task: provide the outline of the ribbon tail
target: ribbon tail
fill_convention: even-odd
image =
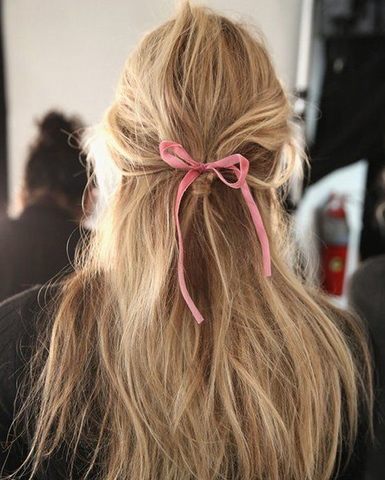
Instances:
[[[178,259],[178,278],[181,292],[184,299],[194,317],[198,324],[202,323],[204,319],[202,315],[196,306],[189,293],[186,285],[184,273],[184,258],[183,239],[179,219],[179,212],[181,201],[185,192],[192,183],[200,174],[197,170],[190,170],[183,178],[178,189],[175,207],[175,219],[178,237],[179,254]]]
[[[263,263],[264,273],[267,277],[271,276],[271,260],[269,242],[267,234],[264,226],[263,221],[256,203],[253,198],[249,187],[247,183],[244,183],[241,188],[244,197],[252,218],[261,247],[262,253],[262,259]]]

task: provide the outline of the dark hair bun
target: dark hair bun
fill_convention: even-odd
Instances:
[[[81,127],[81,122],[76,117],[68,118],[62,113],[57,111],[52,111],[47,113],[38,124],[40,134],[39,139],[41,144],[52,145],[59,143],[67,143],[69,135],[74,133],[74,131]]]
[[[78,202],[81,197],[87,182],[87,175],[84,165],[80,162],[81,146],[81,130],[84,126],[80,119],[74,116],[67,116],[57,111],[49,111],[38,123],[38,134],[30,149],[25,174],[25,189],[32,197],[33,191],[42,190],[47,192],[64,194],[67,198]]]

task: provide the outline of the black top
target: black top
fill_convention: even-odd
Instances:
[[[0,301],[34,286],[44,284],[63,271],[74,258],[75,249],[80,237],[76,222],[69,220],[69,213],[52,204],[41,204],[28,207],[17,220],[4,220],[0,225]]]
[[[354,275],[351,281],[349,291],[349,299],[351,304],[358,310],[362,317],[366,319],[372,334],[372,342],[374,346],[374,350],[376,367],[377,384],[383,388],[378,388],[377,393],[377,405],[375,423],[375,434],[377,442],[368,455],[368,480],[370,480],[375,477],[377,471],[382,471],[382,478],[385,478],[385,469],[384,465],[385,453],[385,338],[385,254],[371,259],[364,262]]]
[[[8,432],[14,418],[15,412],[19,407],[17,399],[17,390],[25,368],[30,358],[37,331],[47,320],[42,315],[36,316],[44,306],[46,299],[51,299],[56,290],[51,287],[40,291],[36,288],[23,293],[5,302],[0,305],[0,473],[0,478],[4,478],[5,473],[11,473],[22,463],[25,458],[27,450],[26,438],[21,435],[8,451],[4,450]],[[353,456],[344,473],[337,476],[338,480],[370,480],[365,475],[366,463],[366,428],[361,427]],[[36,475],[35,480],[54,480],[69,479],[78,480],[82,477],[76,473],[71,476],[68,472],[68,466],[65,453],[61,452],[51,458],[44,468],[44,473]],[[378,470],[370,479],[371,480],[383,480],[385,469],[385,456],[377,466]],[[84,465],[77,464],[74,472],[80,472],[84,469]],[[28,476],[18,475],[17,480],[27,480]],[[87,455],[82,455],[84,459]]]

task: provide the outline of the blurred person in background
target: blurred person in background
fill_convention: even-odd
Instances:
[[[365,450],[371,423],[371,361],[366,335],[357,319],[333,306],[323,294],[311,287],[298,270],[287,217],[282,209],[282,194],[302,154],[296,143],[289,100],[260,35],[254,37],[245,25],[185,1],[175,16],[146,35],[127,60],[115,99],[106,114],[100,132],[109,154],[105,161],[114,165],[116,185],[96,226],[86,258],[60,286],[35,289],[13,298],[0,307],[1,347],[0,343],[0,441],[6,442],[8,431],[15,440],[2,456],[4,472],[16,472],[12,478],[134,480],[256,480],[323,480],[334,478],[364,479]],[[23,355],[17,350],[22,341]]]
[[[5,299],[32,286],[44,284],[58,274],[73,261],[76,247],[80,238],[78,224],[82,217],[82,198],[87,182],[85,167],[81,163],[79,149],[70,144],[69,136],[76,133],[83,125],[77,117],[68,117],[59,112],[51,111],[44,116],[38,124],[38,134],[30,149],[26,165],[21,196],[22,212],[19,218],[5,220],[0,225],[0,301]]]
[[[375,428],[376,444],[369,450],[367,480],[374,478],[385,456],[385,392],[384,388],[385,382],[385,255],[378,255],[365,260],[351,278],[348,291],[350,304],[361,316],[367,323],[372,334],[372,340],[374,348],[376,369],[376,401],[378,406],[376,409]],[[384,246],[385,244],[385,169],[382,174],[379,189],[378,197],[384,199],[377,208],[377,229],[381,233]]]

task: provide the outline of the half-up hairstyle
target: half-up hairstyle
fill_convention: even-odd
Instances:
[[[24,413],[33,407],[35,416],[30,456],[34,469],[64,446],[77,462],[86,459],[83,478],[148,480],[227,479],[312,480],[330,478],[342,460],[341,451],[350,453],[355,441],[359,413],[370,409],[370,361],[365,337],[356,321],[332,306],[298,274],[289,224],[281,205],[286,183],[296,168],[299,152],[295,139],[290,104],[261,38],[252,35],[245,26],[185,1],[173,18],[146,35],[126,62],[114,102],[108,110],[99,132],[108,152],[116,181],[88,252],[59,293],[42,351],[36,354],[33,370],[37,376]],[[202,174],[186,193],[179,213],[185,248],[184,263],[189,292],[206,320],[198,326],[184,301],[178,285],[177,270],[178,247],[174,211],[177,188],[185,172],[170,167],[160,158],[159,143],[165,140],[178,142],[199,162],[210,162],[237,152],[251,162],[247,180],[266,227],[272,259],[272,277],[263,275],[261,249],[249,212],[240,191],[226,187],[218,178]]]

